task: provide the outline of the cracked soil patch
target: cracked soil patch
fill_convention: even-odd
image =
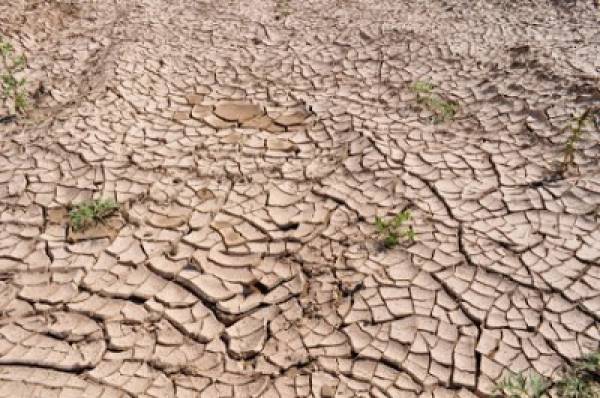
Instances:
[[[567,174],[556,175],[572,118],[600,102],[600,14],[592,2],[525,1],[209,0],[150,0],[78,2],[24,1],[21,6],[0,0],[0,32],[28,57],[26,73],[33,106],[27,116],[0,124],[0,396],[15,397],[461,397],[485,396],[505,373],[530,371],[554,378],[560,365],[600,348],[600,132],[586,127]],[[92,197],[118,201],[122,211],[83,234],[68,229],[67,209]],[[416,240],[383,250],[376,236],[375,217],[388,218],[408,208]],[[439,120],[411,88],[417,81],[430,83],[436,100],[457,104],[448,120]]]

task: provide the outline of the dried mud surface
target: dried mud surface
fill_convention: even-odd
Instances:
[[[495,1],[164,1],[152,0],[83,2],[27,1],[20,5],[1,0],[0,31],[28,56],[27,76],[33,107],[27,116],[0,126],[0,396],[15,397],[461,397],[485,396],[505,372],[535,371],[552,378],[561,364],[598,349],[600,338],[600,133],[587,129],[578,145],[574,164],[562,178],[555,171],[569,134],[565,127],[573,117],[600,100],[600,18],[593,2]],[[72,205],[91,198],[113,198],[123,210],[103,224],[79,234],[69,230],[67,212]],[[410,208],[416,240],[383,251],[375,235],[374,217],[389,217]],[[415,81],[432,82],[438,95],[459,105],[455,118],[435,125],[410,88]]]

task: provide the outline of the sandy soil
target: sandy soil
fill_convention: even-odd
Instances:
[[[27,57],[27,89],[31,98],[28,114],[0,125],[0,396],[15,397],[445,397],[470,398],[487,395],[505,373],[532,371],[554,378],[561,365],[600,347],[600,134],[589,121],[575,145],[573,161],[560,170],[573,119],[600,102],[600,12],[592,1],[286,0],[114,0],[69,2],[0,0],[0,33]],[[84,232],[69,228],[68,210],[91,198],[112,198],[122,209]],[[376,216],[388,220],[407,209],[416,239],[385,249],[375,228]],[[431,83],[431,93],[415,93],[414,84]],[[0,102],[0,116],[9,114],[10,102]],[[445,115],[436,105],[453,106]]]

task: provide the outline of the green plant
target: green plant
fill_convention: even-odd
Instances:
[[[14,53],[14,48],[10,43],[6,42],[0,38],[0,54],[3,70],[0,78],[2,85],[3,96],[12,100],[15,110],[20,113],[24,112],[28,105],[28,98],[24,88],[26,82],[25,78],[17,79],[15,74],[23,70],[26,64],[26,58],[22,55],[16,56]]]
[[[417,94],[417,102],[421,105],[425,107],[433,113],[432,121],[437,124],[453,118],[458,110],[458,105],[456,102],[443,99],[442,97],[434,93],[433,94],[434,85],[430,83],[421,81],[415,81],[411,87],[411,90]]]
[[[423,94],[427,94],[431,93],[434,88],[434,87],[431,83],[420,81],[415,81],[412,86],[412,90],[417,93]]]
[[[566,376],[557,383],[557,390],[561,397],[570,398],[597,398],[600,391],[596,388],[586,379],[573,374]]]
[[[494,392],[495,393],[508,398],[540,398],[547,396],[547,392],[551,385],[551,382],[546,378],[536,373],[530,373],[526,376],[519,374],[509,374],[496,384]]]
[[[570,125],[571,133],[567,141],[563,150],[563,158],[560,167],[560,173],[563,174],[567,171],[569,167],[574,165],[574,157],[576,150],[576,144],[581,140],[583,127],[589,122],[594,123],[598,129],[598,127],[600,116],[600,107],[589,107],[578,117],[574,118]]]
[[[402,228],[403,224],[411,219],[411,214],[407,209],[395,215],[391,220],[386,221],[379,217],[375,217],[375,226],[379,235],[381,238],[383,243],[386,248],[392,248],[399,244],[402,237],[403,237],[411,241],[415,241],[415,233],[412,227]]]
[[[554,382],[536,373],[530,373],[526,375],[520,374],[510,374],[497,383],[494,388],[493,393],[499,396],[511,398],[538,398],[556,396],[563,398],[595,398],[600,397],[600,351],[590,354],[577,361],[571,366],[565,366],[559,379]]]
[[[94,199],[96,200],[86,201],[75,206],[69,213],[70,223],[74,231],[82,230],[96,223],[101,222],[107,217],[119,209],[119,205],[111,199]]]
[[[587,372],[600,376],[600,351],[598,351],[585,356],[575,364],[575,368],[580,371]]]
[[[284,17],[289,15],[291,14],[291,10],[289,4],[289,0],[277,0],[276,7],[277,12],[284,16]]]
[[[556,384],[559,396],[567,398],[592,398],[600,396],[600,351],[585,356],[565,371],[563,376]]]

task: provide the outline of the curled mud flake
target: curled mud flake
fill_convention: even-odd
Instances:
[[[266,322],[262,319],[257,319],[253,317],[246,317],[227,328],[225,336],[228,341],[229,350],[234,357],[245,359],[249,359],[262,351],[267,337],[266,326]]]
[[[260,106],[248,103],[240,102],[224,102],[216,104],[214,113],[222,119],[230,121],[244,122],[254,118],[262,114],[263,112]]]

